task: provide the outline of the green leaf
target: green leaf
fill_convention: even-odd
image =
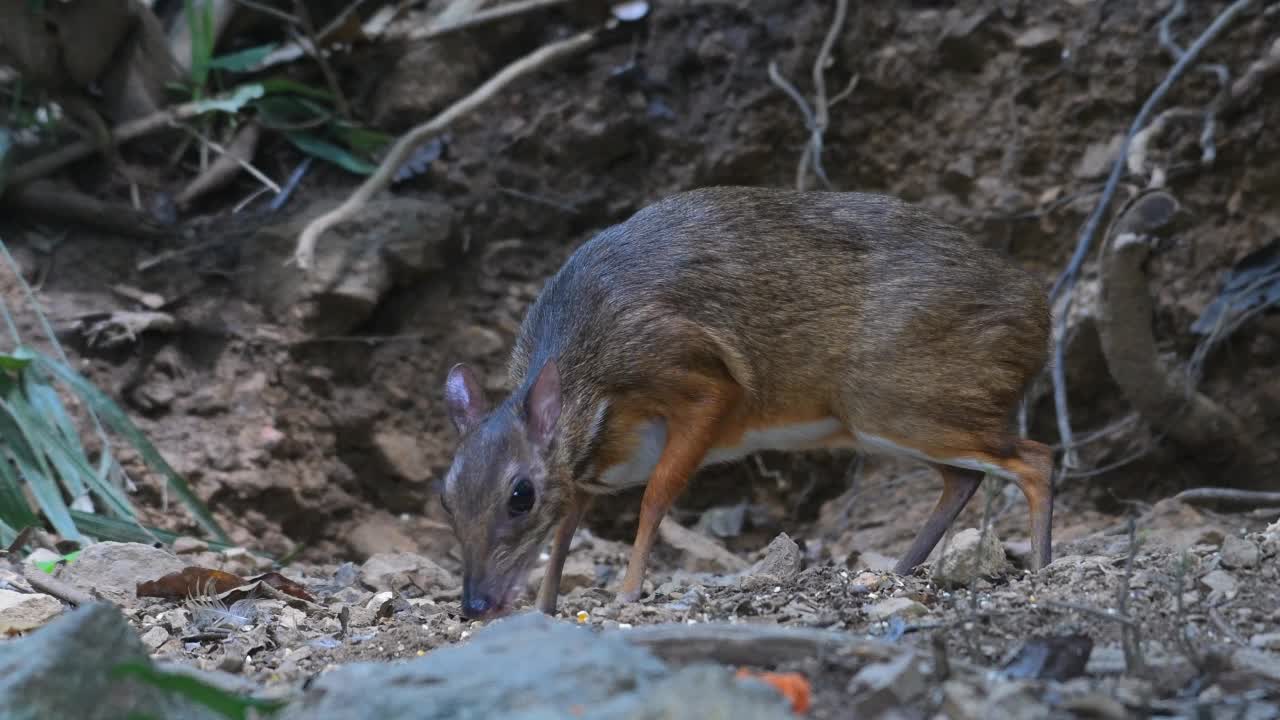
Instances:
[[[41,561],[34,563],[37,568],[48,574],[52,574],[58,565],[62,563],[67,563],[74,562],[82,552],[78,550],[71,553],[64,555],[57,559],[46,561]]]
[[[103,420],[110,427],[125,437],[139,453],[146,463],[163,474],[180,499],[184,502],[200,524],[218,540],[225,542],[230,541],[208,509],[194,493],[187,482],[174,470],[153,445],[120,407],[89,381],[69,367],[41,354],[36,354],[36,363],[72,388]]]
[[[10,461],[4,454],[0,452],[0,521],[13,528],[20,530],[26,527],[38,527],[43,525],[42,520],[32,510],[22,491],[21,481]]]
[[[7,547],[16,540],[18,531],[8,525],[0,518],[0,546]]]
[[[308,85],[283,76],[276,76],[259,81],[268,95],[293,94],[324,100],[333,100],[333,95],[329,90]]]
[[[6,354],[0,354],[0,370],[12,372],[20,372],[30,364],[30,359]]]
[[[394,136],[379,131],[339,122],[333,124],[330,128],[330,132],[337,137],[354,152],[367,156],[374,156],[379,154],[390,144],[395,140]]]
[[[159,542],[171,544],[182,535],[129,521],[72,509],[70,514],[83,534],[97,539],[121,542],[135,542],[149,544]],[[235,547],[229,543],[210,540],[208,544],[211,549],[220,551]],[[266,554],[250,551],[254,555],[270,559]]]
[[[62,478],[64,487],[74,499],[86,492],[86,486],[94,491],[95,495],[103,499],[116,515],[126,518],[134,518],[136,514],[121,490],[100,476],[89,463],[81,448],[73,445],[64,438],[37,412],[21,396],[11,395],[9,399],[12,409],[22,426],[37,443]]]
[[[358,158],[345,149],[320,138],[310,133],[299,131],[285,133],[288,140],[301,150],[306,153],[327,161],[356,174],[365,175],[371,174],[376,170],[376,166]]]
[[[195,114],[203,114],[213,112],[237,113],[252,101],[263,96],[265,92],[264,86],[259,83],[249,83],[237,87],[232,93],[206,99],[196,103]]]
[[[271,714],[284,707],[285,702],[277,700],[268,700],[239,696],[184,673],[161,671],[147,662],[131,662],[118,664],[111,670],[115,677],[135,677],[146,683],[163,690],[179,694],[214,711],[231,720],[246,720],[250,709]]]
[[[322,125],[328,122],[335,113],[306,98],[288,95],[277,95],[261,98],[253,103],[258,118],[265,128],[283,131],[295,131],[307,127]]]
[[[211,59],[209,63],[209,68],[225,70],[231,72],[246,72],[260,63],[278,47],[278,43],[269,43],[267,44],[250,48]]]
[[[18,397],[19,387],[14,384],[0,401],[0,436],[4,441],[2,446],[12,458],[45,517],[65,539],[80,541],[82,537],[70,517],[69,510],[47,461],[42,444],[33,437],[12,404],[12,400]]]

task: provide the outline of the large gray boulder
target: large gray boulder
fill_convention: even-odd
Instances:
[[[720,717],[766,720],[789,718],[791,713],[779,693],[759,682],[734,680],[730,668],[699,664],[677,669],[616,634],[602,635],[589,628],[553,619],[538,612],[528,612],[490,623],[463,644],[440,649],[421,658],[398,664],[367,662],[344,666],[319,677],[300,700],[288,706],[279,720],[385,720],[478,719],[538,720],[574,716],[626,720]]]
[[[219,715],[136,679],[113,675],[113,669],[119,664],[129,662],[150,663],[148,655],[136,632],[116,608],[107,603],[94,603],[64,615],[26,636],[0,643],[0,714],[7,720],[48,720],[56,718],[83,720],[119,720],[133,715],[174,720],[221,720]]]

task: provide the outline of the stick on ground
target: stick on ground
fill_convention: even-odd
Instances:
[[[513,81],[560,59],[585,49],[595,41],[598,31],[590,30],[560,41],[546,45],[508,65],[474,91],[447,108],[430,120],[414,128],[400,138],[387,154],[375,172],[338,207],[312,220],[301,233],[294,255],[289,262],[295,262],[305,271],[313,266],[315,249],[320,237],[325,231],[350,218],[374,196],[389,185],[395,173],[417,147],[487,101]]]

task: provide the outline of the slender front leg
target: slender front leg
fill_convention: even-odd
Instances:
[[[980,471],[938,465],[938,469],[942,476],[944,484],[943,491],[933,510],[918,533],[909,549],[900,559],[894,569],[895,574],[908,575],[926,559],[979,487],[985,474]]]
[[[668,441],[649,480],[642,501],[637,533],[619,595],[622,602],[633,602],[639,599],[648,561],[656,536],[657,527],[673,503],[684,490],[714,442],[720,425],[732,405],[733,392],[718,386],[699,401],[688,406],[680,416],[668,419]]]
[[[585,493],[575,492],[567,512],[557,530],[546,570],[537,599],[537,606],[540,611],[549,615],[555,614],[563,568],[573,536],[579,523],[586,512],[590,499]]]

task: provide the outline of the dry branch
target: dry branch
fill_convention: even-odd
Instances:
[[[835,42],[844,26],[848,4],[847,0],[836,0],[836,11],[812,67],[812,77],[815,89],[814,104],[812,108],[793,84],[782,76],[775,60],[768,64],[768,74],[772,83],[783,91],[794,102],[801,113],[810,136],[799,159],[796,175],[796,188],[805,191],[807,178],[810,168],[828,190],[833,188],[822,164],[822,154],[826,130],[829,123],[829,109],[852,93],[859,76],[854,75],[847,86],[833,98],[828,99],[825,81],[825,74]]]
[[[1270,491],[1256,491],[1227,488],[1206,487],[1189,489],[1178,493],[1174,498],[1184,502],[1193,503],[1216,503],[1220,502],[1258,507],[1269,506],[1280,506],[1280,492]]]
[[[176,204],[184,209],[200,196],[223,187],[236,177],[243,170],[256,178],[266,187],[277,193],[281,190],[271,179],[251,164],[261,133],[260,125],[254,121],[250,121],[241,128],[231,143],[225,147],[208,140],[192,129],[192,135],[219,154],[218,158],[203,172],[193,179],[175,198]]]
[[[1152,326],[1152,301],[1143,267],[1149,251],[1149,234],[1166,225],[1178,209],[1177,201],[1166,191],[1155,191],[1137,196],[1122,209],[1108,230],[1100,262],[1100,294],[1098,327],[1103,352],[1110,372],[1126,399],[1148,423],[1166,433],[1180,444],[1204,453],[1230,453],[1237,445],[1242,429],[1238,420],[1207,397],[1187,387],[1159,358]]]
[[[18,187],[10,187],[0,198],[0,208],[47,217],[62,222],[71,222],[126,236],[150,240],[172,239],[175,231],[156,222],[151,216],[127,206],[107,202],[83,193],[63,183],[56,183],[51,180],[40,180]]]
[[[1065,364],[1066,326],[1078,274],[1092,247],[1094,237],[1117,189],[1126,165],[1128,151],[1135,135],[1144,128],[1155,109],[1173,86],[1196,62],[1203,50],[1225,30],[1237,17],[1254,4],[1254,0],[1236,0],[1219,14],[1182,55],[1147,99],[1130,125],[1097,203],[1082,229],[1075,248],[1067,266],[1056,280],[1050,292],[1051,303],[1062,299],[1055,322],[1051,371],[1057,423],[1064,454],[1063,469],[1069,469],[1074,465],[1073,438],[1066,391]]]
[[[91,595],[49,575],[40,570],[28,569],[22,575],[32,587],[42,592],[76,606],[82,606],[95,602],[95,598]]]
[[[408,39],[412,41],[421,41],[433,39],[470,28],[523,14],[566,4],[567,0],[522,0],[497,6],[467,15],[459,20],[416,29],[408,34]]]
[[[141,118],[118,125],[110,132],[110,143],[116,146],[164,129],[175,124],[206,112],[208,100],[190,102],[174,106]],[[72,163],[89,156],[99,149],[98,144],[82,140],[70,144],[48,154],[41,156],[15,168],[8,176],[6,189],[18,186],[50,174]]]
[[[376,194],[387,187],[395,174],[417,147],[487,101],[513,81],[560,59],[585,49],[595,41],[598,31],[591,30],[542,47],[508,65],[470,94],[459,100],[430,120],[412,129],[400,138],[388,152],[375,172],[338,207],[311,221],[301,233],[292,260],[303,270],[312,268],[317,241],[325,231],[350,218]]]
[[[724,664],[756,666],[790,662],[838,654],[857,655],[873,661],[884,661],[896,657],[905,650],[885,642],[855,636],[846,632],[752,624],[700,623],[695,625],[664,624],[614,631],[627,641],[645,647],[667,662],[682,663],[713,661]]]

